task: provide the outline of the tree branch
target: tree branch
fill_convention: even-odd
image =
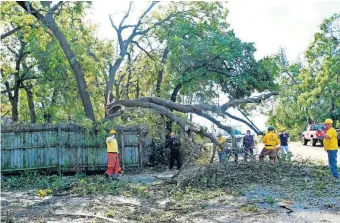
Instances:
[[[221,106],[220,105],[220,109],[223,111],[226,110],[231,107],[235,107],[242,104],[251,103],[259,103],[269,98],[274,95],[279,95],[279,92],[272,92],[265,94],[251,98],[238,99],[230,101],[226,103]]]
[[[161,61],[162,66],[160,70],[159,69],[158,74],[156,88],[156,93],[159,98],[160,95],[160,91],[161,85],[163,78],[163,74],[165,65],[165,61],[167,57],[169,52],[168,47],[168,45],[164,50]]]
[[[148,52],[138,44],[139,43],[135,41],[131,41],[131,43],[135,44],[138,48],[142,50],[146,55],[154,61],[156,60],[148,53],[150,52]]]
[[[263,135],[263,134],[260,130],[259,131],[256,127],[245,120],[241,118],[234,116],[229,113],[225,111],[222,113],[224,114],[230,118],[231,118],[238,121],[243,123],[250,127],[257,135]]]
[[[56,11],[59,7],[63,5],[65,2],[61,1],[58,2],[58,3],[53,6],[50,10],[52,12]]]
[[[177,14],[175,13],[170,13],[169,16],[166,17],[166,18],[155,23],[153,25],[146,29],[142,31],[136,32],[135,31],[135,36],[140,35],[144,35],[150,31],[151,30],[164,23],[168,21],[173,17],[175,17],[173,16]]]
[[[193,105],[187,105],[174,102],[157,97],[144,97],[133,100],[124,100],[116,101],[108,105],[108,107],[122,106],[131,107],[140,107],[149,108],[151,103],[166,108],[170,110],[175,110],[184,113],[193,113],[197,115],[205,118],[217,125],[219,128],[223,129],[233,136],[231,128],[222,124],[214,118],[204,112],[205,111],[209,111],[217,114],[221,116],[227,116],[231,118],[241,122],[247,125],[259,135],[262,135],[263,133],[259,131],[255,126],[243,119],[232,115],[225,111],[225,110],[231,106],[239,105],[245,103],[258,103],[265,99],[266,99],[273,95],[277,95],[279,92],[272,92],[267,94],[252,98],[243,99],[239,99],[231,101],[225,104],[220,107],[212,105],[203,104]]]
[[[23,27],[19,26],[15,28],[7,32],[8,33],[1,34],[1,40],[2,40],[18,31]]]
[[[135,26],[135,27],[132,34],[131,35],[137,34],[136,33],[136,32],[139,28],[142,23],[142,19],[147,15],[147,13],[159,2],[153,1],[150,5],[144,12],[139,19],[136,25]]]
[[[17,57],[18,57],[18,53],[13,49],[9,46],[6,46],[8,50],[12,53]]]
[[[102,124],[108,121],[113,118],[123,115],[124,111],[120,110],[118,112],[108,115],[103,119],[102,120],[98,122],[98,124]]]
[[[298,86],[299,84],[294,78],[288,70],[284,70],[283,72],[287,74],[291,79],[294,83],[294,84]]]
[[[133,2],[131,0],[129,6],[129,7],[127,12],[125,16],[123,18],[120,24],[119,25],[120,30],[121,29],[124,22],[129,15],[131,10],[131,7]]]

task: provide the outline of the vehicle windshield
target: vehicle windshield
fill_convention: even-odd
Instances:
[[[318,130],[320,128],[324,130],[325,128],[326,130],[325,125],[321,124],[317,124],[319,125],[312,125],[311,128],[313,130]]]

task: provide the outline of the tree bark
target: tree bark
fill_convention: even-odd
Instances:
[[[27,98],[28,106],[30,111],[30,115],[31,123],[36,123],[36,115],[34,103],[33,96],[32,86],[24,86],[25,92],[26,90]]]
[[[131,66],[131,56],[132,55],[128,54],[128,74],[126,86],[126,98],[129,99],[129,94],[130,82],[132,73],[131,68],[132,64]]]
[[[137,77],[136,91],[136,99],[139,98],[140,94],[139,78],[139,74]]]
[[[165,65],[165,61],[167,57],[169,52],[168,47],[166,47],[163,53],[161,61],[162,66],[161,70],[158,71],[157,83],[156,88],[156,94],[159,98],[160,96],[160,90],[163,77],[163,74]]]
[[[15,90],[14,91],[14,95],[11,99],[10,101],[12,106],[12,122],[14,123],[18,122],[19,119],[18,114],[18,108],[19,92],[19,88]]]
[[[113,66],[110,66],[109,75],[109,79],[106,84],[105,101],[110,93],[110,99],[114,98],[114,96],[112,94],[112,89],[114,85],[115,81],[115,75],[117,72],[126,54],[126,52],[122,52],[120,56],[115,62]]]
[[[182,86],[182,84],[180,83],[176,85],[171,95],[170,99],[172,102],[176,102],[177,98],[177,96]],[[166,125],[167,131],[168,133],[172,132],[172,129],[173,121],[169,119],[166,121]],[[173,111],[172,109],[169,110]]]
[[[65,36],[61,31],[57,25],[55,21],[53,16],[53,12],[49,11],[45,17],[38,11],[33,8],[28,2],[23,2],[17,1],[17,3],[29,13],[31,14],[45,25],[49,29],[50,29],[58,41],[68,61],[75,76],[77,82],[78,88],[78,92],[81,98],[83,105],[86,117],[90,119],[95,123],[95,117],[90,97],[87,91],[87,87],[83,72],[80,64],[76,58],[75,54],[72,49]],[[29,8],[26,6],[29,5]]]
[[[204,112],[212,112],[224,117],[226,115],[234,119],[242,122],[246,124],[251,128],[258,134],[261,135],[262,133],[258,131],[255,127],[246,121],[238,117],[233,116],[225,111],[227,109],[232,106],[249,103],[258,103],[265,99],[277,94],[279,92],[270,92],[270,93],[259,96],[258,97],[241,99],[232,100],[225,104],[221,106],[217,106],[205,104],[186,105],[177,103],[157,97],[145,97],[139,98],[135,100],[123,100],[117,101],[109,106],[115,106],[138,107],[144,107],[148,108],[149,104],[154,104],[162,106],[166,108],[170,111],[175,110],[184,113],[194,113],[211,121],[216,124],[219,128],[223,129],[233,136],[231,127],[228,127],[223,125],[211,116]]]
[[[177,96],[179,92],[182,87],[182,84],[180,83],[176,85],[171,95],[170,99],[172,102],[176,102],[177,98]]]
[[[9,100],[11,104],[11,108],[12,122],[15,123],[19,120],[18,115],[18,103],[19,91],[19,87],[15,87],[13,91],[14,91],[14,94],[12,94],[12,92],[10,88],[9,84],[6,80],[5,85]]]

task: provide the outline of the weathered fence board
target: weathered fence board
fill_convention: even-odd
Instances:
[[[105,140],[106,136],[98,135],[79,126],[70,124],[65,125],[22,125],[6,126],[1,129],[1,166],[2,172],[8,172],[35,169],[44,169],[49,168],[57,170],[66,171],[99,170],[104,170],[107,166],[107,156]],[[126,166],[141,166],[140,161],[147,162],[149,153],[152,154],[152,140],[147,138],[140,142],[139,133],[131,131],[126,134],[123,129],[136,129],[132,127],[118,129],[118,134],[117,138],[120,152],[124,154],[124,162]],[[125,133],[124,142],[121,141],[120,133]],[[148,151],[141,154],[140,147]],[[121,151],[123,142],[125,145],[125,150]],[[146,156],[141,157],[142,154]]]

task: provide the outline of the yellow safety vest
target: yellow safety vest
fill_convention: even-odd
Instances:
[[[114,138],[110,140],[111,137],[108,137],[106,140],[107,148],[107,152],[118,152],[118,144],[116,139]]]

